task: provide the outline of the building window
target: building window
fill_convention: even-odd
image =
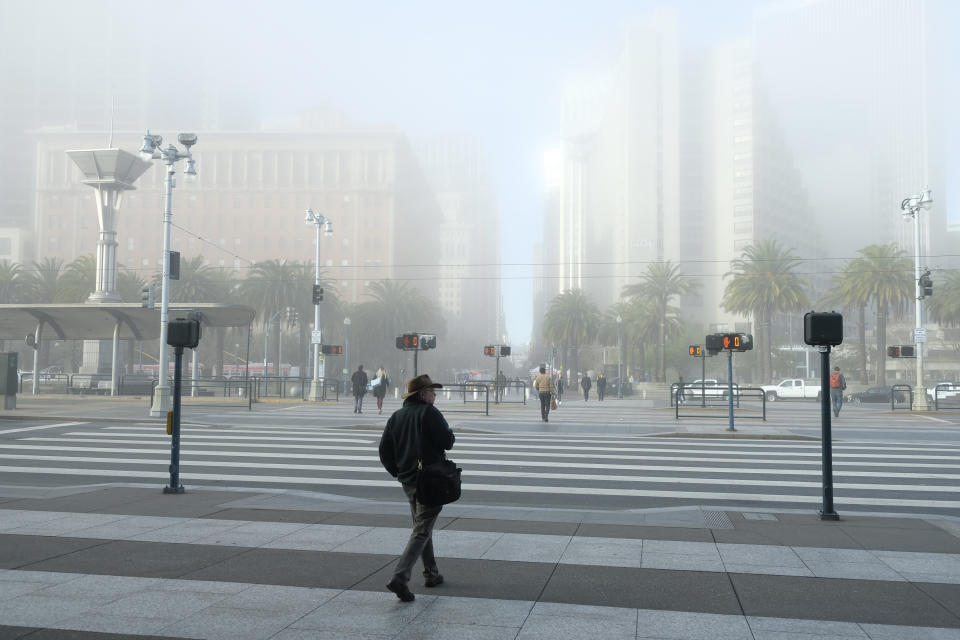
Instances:
[[[135,238],[131,237],[127,237],[127,250],[130,251],[134,251],[135,249]]]
[[[8,256],[12,254],[12,239],[8,237],[4,238],[0,238],[0,255]]]

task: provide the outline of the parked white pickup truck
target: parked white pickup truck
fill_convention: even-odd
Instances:
[[[775,385],[765,385],[761,387],[767,400],[771,402],[780,400],[797,399],[819,399],[821,390],[819,383],[813,382],[808,382],[802,379],[786,379]]]

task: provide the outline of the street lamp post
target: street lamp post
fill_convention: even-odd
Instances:
[[[140,151],[141,157],[145,160],[161,159],[166,166],[163,227],[164,231],[161,306],[161,333],[159,343],[159,361],[158,384],[155,388],[153,400],[150,412],[150,416],[164,416],[172,407],[168,375],[169,362],[167,348],[170,276],[170,248],[172,191],[175,185],[174,173],[176,161],[186,160],[185,178],[189,182],[195,179],[197,174],[195,162],[190,149],[198,141],[195,133],[180,133],[177,140],[186,149],[182,152],[170,143],[166,148],[162,147],[162,137],[150,134],[149,129],[145,134]]]
[[[343,371],[344,377],[350,373],[349,355],[351,320],[349,317],[345,317],[343,322],[345,335],[344,358],[344,364]]]
[[[919,215],[921,210],[929,210],[933,202],[931,190],[927,187],[921,194],[908,197],[902,201],[901,207],[904,217],[912,218],[914,222],[915,290],[916,295],[914,340],[917,363],[916,370],[917,380],[914,395],[914,407],[919,410],[928,410],[923,370],[923,348],[926,338],[923,328],[923,306],[924,294],[921,275],[920,248],[921,244],[920,221]]]
[[[617,399],[623,399],[622,390],[622,336],[621,332],[622,322],[622,316],[618,315],[616,319],[617,325],[618,349],[618,380]]]
[[[319,340],[311,338],[313,345],[313,382],[308,399],[312,401],[319,401],[323,399],[320,382],[323,372],[321,371],[320,356],[322,339],[320,315],[320,305],[314,301],[315,312],[314,317],[314,331],[316,335],[321,336]],[[333,232],[332,220],[321,214],[313,212],[312,208],[307,208],[305,216],[305,224],[316,226],[316,243],[315,286],[319,286],[321,282],[321,234],[322,230],[329,237]]]

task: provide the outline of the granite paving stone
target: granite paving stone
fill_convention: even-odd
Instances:
[[[7,568],[23,568],[42,561],[85,549],[93,549],[104,544],[103,540],[68,539],[49,536],[21,536],[6,534],[0,534],[0,567]]]
[[[568,616],[554,616],[531,614],[517,636],[517,640],[580,640],[584,638],[602,638],[610,640],[634,640],[636,636],[636,621],[627,622],[600,618],[580,618]]]
[[[119,540],[130,539],[136,536],[147,532],[174,526],[183,526],[190,522],[187,518],[180,518],[149,516],[129,516],[113,521],[108,524],[100,523],[84,529],[74,531],[70,534],[76,537]]]
[[[16,597],[0,601],[0,619],[4,624],[11,625],[42,627],[50,627],[63,620],[81,615],[98,608],[110,600],[109,599],[83,598],[44,597],[33,592]]]
[[[262,545],[266,548],[289,549],[321,551],[328,551],[351,539],[371,530],[369,527],[315,524],[303,528]]]
[[[925,627],[899,627],[887,625],[862,624],[860,625],[872,640],[960,640],[960,629]]]
[[[746,620],[741,616],[640,609],[638,613],[637,638],[674,638],[684,640],[754,640]]]
[[[300,616],[296,614],[273,611],[236,609],[217,606],[212,606],[165,626],[159,632],[166,635],[181,637],[202,638],[206,640],[261,640],[269,638],[286,628]]]
[[[247,522],[237,527],[210,535],[193,541],[196,544],[213,544],[252,547],[259,547],[279,538],[296,532],[308,526],[307,524],[298,523],[254,522]]]
[[[126,518],[128,516],[87,513],[70,513],[58,518],[34,523],[10,530],[9,533],[23,535],[60,536],[83,537],[76,532],[94,526],[100,526]]]
[[[468,625],[478,625],[499,626],[520,628],[534,605],[534,601],[466,598],[456,597],[444,597],[436,600],[418,616],[418,620],[445,622]]]
[[[533,534],[516,534],[506,533],[483,554],[482,559],[489,560],[513,560],[531,562],[549,562],[554,563],[559,561],[565,549],[571,540],[570,536],[539,535]]]
[[[391,528],[373,528],[336,546],[331,550],[337,552],[399,555],[405,547],[411,533],[411,529]]]
[[[161,629],[169,624],[169,620],[138,617],[117,616],[105,615],[99,612],[93,612],[65,619],[52,626],[55,628],[94,632],[130,635],[158,634]]]
[[[225,598],[226,594],[199,592],[176,592],[168,590],[146,589],[123,598],[117,599],[99,608],[97,612],[109,616],[175,620],[183,618],[217,603]]]
[[[436,556],[441,557],[480,559],[504,534],[495,532],[457,531],[445,531],[441,533],[434,532],[434,545]],[[394,551],[399,555],[404,547],[400,547]]]
[[[560,559],[560,563],[629,567],[641,567],[644,541],[640,539],[626,539],[591,537],[573,537]]]
[[[59,518],[59,514],[55,512],[16,510],[4,509],[0,511],[0,532],[4,533],[19,528],[34,525]]]
[[[194,519],[189,522],[189,526],[174,525],[141,533],[128,537],[129,541],[180,543],[195,543],[200,540],[238,528],[244,523],[240,521],[201,519]]]
[[[515,640],[519,629],[510,627],[460,624],[435,621],[421,621],[419,617],[406,626],[400,634],[393,637],[397,640]]]
[[[401,602],[391,594],[354,591],[348,591],[342,593],[295,622],[291,626],[298,629],[313,629],[346,632],[356,632],[380,634],[394,634],[408,624],[433,602],[434,596],[419,595],[414,602],[406,603]]]
[[[770,567],[803,568],[804,564],[801,558],[790,547],[769,545],[735,544],[718,544],[717,549],[725,565],[734,564],[739,565],[754,565]]]
[[[244,589],[221,600],[217,605],[219,607],[297,613],[306,613],[325,603],[340,593],[341,590],[333,589],[292,587],[273,585],[247,585]]]
[[[868,636],[858,624],[851,622],[843,622],[752,616],[747,616],[747,621],[755,636],[768,633],[785,633],[806,636],[810,635],[814,636],[827,635],[836,637],[857,638],[867,638]]]

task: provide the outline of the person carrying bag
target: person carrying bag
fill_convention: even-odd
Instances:
[[[411,602],[416,598],[407,585],[418,557],[422,559],[425,586],[433,588],[443,583],[443,578],[438,569],[432,542],[432,532],[443,505],[460,497],[460,471],[452,461],[447,460],[445,452],[453,447],[455,436],[442,414],[434,405],[437,389],[443,387],[424,374],[408,381],[403,406],[389,418],[379,444],[379,457],[386,471],[399,480],[409,504],[413,521],[413,529],[387,588],[403,602]]]

